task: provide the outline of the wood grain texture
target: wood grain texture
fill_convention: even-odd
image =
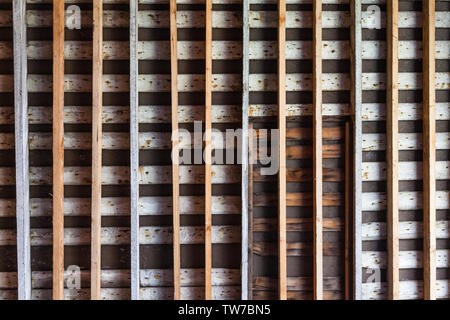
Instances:
[[[248,293],[247,300],[253,300],[253,273],[254,267],[253,268],[254,241],[254,237],[253,233],[254,229],[254,225],[253,221],[254,215],[253,197],[254,169],[254,156],[253,154],[255,142],[255,137],[253,127],[253,122],[249,122],[248,127],[249,131],[248,140],[248,189],[247,193],[248,197],[248,261],[247,283],[248,287]]]
[[[352,239],[352,229],[351,225],[352,219],[351,208],[352,198],[352,185],[351,181],[352,175],[352,159],[351,161],[352,145],[351,140],[352,138],[350,128],[350,123],[346,121],[345,126],[345,208],[344,206],[345,214],[345,227],[344,231],[345,235],[344,266],[344,274],[345,292],[344,292],[346,300],[350,300],[352,296],[351,288],[352,284],[353,277],[351,275],[352,268],[351,263],[351,257],[352,247],[351,243]]]
[[[64,300],[64,118],[64,29],[65,25],[64,14],[65,12],[63,0],[55,0],[53,7],[53,128],[52,141],[53,163],[53,300]]]
[[[353,288],[352,297],[356,300],[361,300],[362,280],[361,254],[362,250],[361,230],[362,222],[362,164],[362,143],[363,139],[362,130],[362,56],[362,11],[362,5],[361,0],[352,0],[350,5],[351,17],[351,90],[352,122],[353,126],[352,130],[353,146],[353,169],[352,173],[353,177],[352,198],[353,213],[352,216],[353,223],[352,224],[352,242],[353,248],[352,252],[353,274],[352,282]]]
[[[93,109],[92,114],[92,193],[91,200],[92,204],[91,219],[91,300],[101,300],[101,203],[102,181],[102,96],[103,92],[102,88],[103,64],[102,46],[103,32],[103,5],[101,0],[94,0],[93,5],[93,51],[92,100]]]
[[[177,7],[176,0],[170,0],[170,26],[171,60],[171,114],[172,136],[172,192],[173,228],[173,266],[174,300],[180,300],[180,258],[180,226],[179,179],[179,147],[178,124],[178,88],[177,84],[178,68],[177,41]]]
[[[212,186],[211,181],[212,143],[211,131],[212,129],[212,121],[211,117],[212,111],[212,32],[212,0],[205,0],[205,30],[206,34],[205,41],[205,138],[204,136],[205,144],[204,160],[205,162],[205,299],[209,301],[212,297],[211,282],[212,254],[211,235],[212,222],[211,211],[211,206]]]
[[[139,120],[138,81],[138,27],[137,23],[138,7],[138,0],[130,0],[130,36],[129,40],[130,52],[130,109],[129,113],[130,119],[130,134],[129,138],[130,156],[130,234],[131,239],[130,252],[130,264],[131,300],[139,300],[139,292],[140,286],[139,277],[140,271],[139,228],[139,160]],[[103,136],[103,149],[105,140]],[[119,140],[114,139],[115,143]]]
[[[399,219],[398,197],[399,189],[399,163],[398,140],[398,76],[398,1],[394,0],[387,0],[387,81],[386,85],[387,93],[386,118],[387,144],[386,152],[387,172],[387,188],[388,210],[388,254],[389,258],[388,269],[389,299],[393,300],[397,300],[399,296],[399,260],[398,262],[399,250],[398,225]]]
[[[286,38],[286,4],[285,0],[279,0],[278,7],[278,70],[278,127],[279,131],[278,142],[279,169],[278,178],[278,255],[278,269],[279,275],[278,280],[279,300],[287,300],[287,267],[286,244],[286,156],[286,50],[285,42]]]
[[[314,245],[313,256],[314,280],[314,300],[323,300],[323,257],[322,208],[323,204],[322,199],[323,188],[322,183],[323,176],[322,175],[322,1],[318,0],[313,2],[313,132],[313,173],[314,177],[313,188],[313,212],[314,222],[313,241]]]
[[[423,267],[424,271],[424,299],[429,300],[436,300],[436,104],[435,79],[435,0],[424,0],[423,3],[423,107],[423,207],[424,263]]]
[[[250,9],[248,0],[243,0],[243,19],[242,60],[242,128],[241,151],[240,160],[241,158],[241,193],[242,209],[241,213],[242,217],[241,222],[242,233],[241,242],[241,300],[248,300],[251,295],[251,283],[249,279],[249,264],[251,252],[251,247],[249,241],[252,236],[250,235],[251,229],[249,229],[249,219],[251,219],[249,207],[250,204],[249,199],[252,188],[252,171],[249,174],[249,155],[250,139],[252,139],[252,135],[249,135],[249,48],[250,40],[249,35],[250,31],[249,26],[249,11]],[[251,180],[249,181],[250,176]]]
[[[17,280],[18,282],[18,300],[31,300],[31,274],[30,221],[29,186],[29,162],[28,139],[28,101],[27,78],[26,33],[26,5],[24,0],[13,0],[13,22],[14,26],[13,30],[14,74],[14,88],[15,140],[15,161],[16,173],[15,177],[16,191],[16,211],[17,245],[17,270],[20,275]]]

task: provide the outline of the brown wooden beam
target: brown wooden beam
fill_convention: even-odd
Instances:
[[[424,0],[423,3],[423,76],[423,199],[424,253],[424,298],[427,300],[436,300],[436,114],[435,73],[435,0]]]
[[[170,0],[170,33],[171,55],[171,113],[172,135],[172,186],[173,208],[173,262],[174,292],[174,299],[179,301],[180,297],[180,218],[179,195],[179,149],[178,145],[179,141],[178,128],[178,84],[177,80],[178,72],[177,45],[177,22],[176,18],[177,14],[177,7],[176,0]]]
[[[92,167],[91,226],[91,300],[101,300],[101,208],[102,178],[101,174],[102,166],[102,110],[103,60],[102,47],[103,37],[102,33],[103,23],[103,5],[102,0],[94,0],[93,5],[93,53],[92,100]]]
[[[205,26],[206,30],[205,53],[205,131],[205,299],[208,300],[212,299],[211,284],[212,254],[211,231],[212,224],[211,209],[212,186],[211,181],[212,170],[211,172],[212,152],[211,148],[212,136],[212,69],[212,0],[206,0],[206,22]]]
[[[278,121],[279,137],[278,144],[279,159],[278,203],[279,225],[278,234],[279,256],[278,264],[279,280],[279,300],[287,300],[287,285],[286,287],[287,271],[286,240],[286,42],[286,0],[279,0],[278,7],[279,18],[278,27]]]
[[[313,233],[314,241],[313,259],[314,285],[314,300],[323,300],[323,257],[322,210],[322,194],[323,190],[322,181],[323,178],[322,173],[322,84],[321,86],[322,78],[322,0],[313,1],[313,133],[313,172],[314,177],[313,188],[313,207],[314,229]]]
[[[53,3],[53,131],[52,142],[53,164],[53,263],[53,300],[64,300],[64,29],[65,25],[64,14],[64,0],[55,0]]]

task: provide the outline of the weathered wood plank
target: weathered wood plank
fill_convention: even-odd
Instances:
[[[422,33],[424,50],[423,55],[423,158],[423,221],[424,235],[423,239],[424,261],[424,298],[427,300],[436,300],[436,191],[436,126],[435,107],[436,103],[435,78],[435,4],[435,0],[423,1],[423,29]]]
[[[212,126],[212,95],[213,87],[212,60],[212,36],[213,20],[212,0],[206,0],[205,3],[205,64],[205,98],[204,149],[204,153],[205,195],[205,265],[205,300],[211,300],[212,296],[211,283],[212,253],[211,231],[212,225],[211,207],[212,185],[212,166],[211,168],[212,158],[211,134]]]
[[[140,245],[162,244],[172,244],[172,227],[153,227],[140,227],[139,232],[139,241]],[[127,227],[101,227],[101,245],[130,245],[130,229]],[[240,231],[238,226],[212,226],[212,243],[240,243]],[[90,228],[65,228],[64,239],[64,244],[68,246],[90,245],[91,233]],[[204,243],[204,228],[198,226],[192,227],[183,226],[180,230],[180,238],[181,244],[200,244]],[[31,246],[47,246],[52,244],[52,230],[43,228],[32,228],[30,233],[31,237]],[[12,229],[0,229],[0,245],[16,245],[16,232]]]
[[[423,255],[422,251],[399,251],[399,269],[419,269],[423,268]],[[386,269],[387,265],[387,259],[386,252],[378,251],[363,251],[363,268],[382,269]],[[450,254],[449,250],[437,250],[436,255],[436,268],[448,268]]]
[[[326,28],[326,24],[323,19],[322,4],[322,0],[316,0],[313,3],[313,72],[312,80],[313,86],[313,174],[313,268],[313,292],[314,300],[323,300],[323,200],[323,178],[322,169],[323,165],[322,116],[322,92],[323,88],[322,59],[322,28]]]
[[[399,239],[423,239],[424,232],[423,231],[423,223],[419,221],[400,221],[399,224]],[[387,234],[386,223],[382,222],[372,222],[368,223],[363,223],[362,229],[363,239],[367,241],[370,240],[385,240]],[[450,227],[448,221],[437,221],[436,226],[435,224],[436,233],[435,237],[438,239],[445,239],[450,237]]]
[[[170,39],[171,83],[171,104],[172,150],[172,193],[173,225],[173,274],[174,300],[180,300],[180,258],[180,226],[179,179],[179,146],[178,123],[178,87],[177,83],[178,69],[177,22],[177,0],[170,0]]]
[[[102,88],[103,64],[102,44],[103,40],[103,4],[101,0],[93,0],[93,58],[92,62],[93,66],[92,81],[92,156],[92,169],[91,204],[92,208],[91,217],[91,300],[99,300],[101,297],[101,207],[102,179],[102,98],[103,92]]]
[[[65,9],[63,0],[59,0],[54,3],[53,12],[53,105],[52,124],[53,130],[51,140],[53,163],[52,171],[53,211],[52,223],[53,229],[53,286],[53,300],[64,300],[64,30],[65,24],[64,15]]]
[[[26,27],[25,23],[26,7],[25,1],[19,0],[12,1],[13,11],[14,29],[13,34],[14,56],[14,98],[15,104],[14,108],[15,112],[15,161],[16,209],[17,247],[17,269],[21,276],[18,280],[18,300],[29,300],[31,297],[31,270],[30,241],[29,237],[30,227],[29,188],[29,179],[28,175],[29,165],[28,136],[28,94],[26,81],[27,75],[27,63],[25,50],[26,44]]]
[[[170,49],[169,41],[140,41],[136,44],[138,49],[137,56],[138,60],[168,60]],[[238,41],[218,40],[212,42],[213,60],[230,60],[242,58],[242,43]],[[249,42],[248,51],[249,59],[262,60],[275,59],[277,54],[277,41],[262,41],[256,40]],[[349,59],[351,51],[348,41],[333,40],[322,42],[322,56],[324,60]],[[66,60],[88,60],[92,58],[92,47],[88,41],[65,41],[64,52]],[[294,40],[296,41],[286,41],[286,60],[299,60],[312,59],[312,41]],[[178,41],[178,59],[182,60],[199,59],[204,59],[204,41]],[[129,49],[125,41],[103,41],[103,60],[122,60],[129,59]],[[41,60],[52,59],[52,42],[29,40],[27,44],[27,57],[31,60]],[[361,41],[362,49],[362,59],[382,59],[386,57],[386,41],[371,40],[369,41]],[[399,59],[422,59],[422,41],[408,41],[399,41]],[[450,41],[436,41],[435,55],[437,59],[450,59]],[[11,42],[0,41],[0,59],[9,59],[13,57]]]
[[[287,287],[286,283],[287,277],[286,233],[286,153],[286,63],[286,20],[287,16],[285,0],[278,1],[278,17],[272,17],[277,18],[278,38],[278,74],[277,81],[278,103],[278,162],[279,166],[278,175],[278,292],[280,300],[287,300]],[[250,22],[254,17],[250,11]]]
[[[138,24],[139,28],[169,28],[169,12],[158,10],[141,10],[138,16]],[[242,28],[242,22],[239,12],[233,11],[214,11],[212,23],[213,28]],[[204,15],[204,11],[194,11],[184,10],[178,12],[177,23],[177,28],[204,28],[205,24]],[[277,13],[273,11],[253,11],[252,9],[249,13],[250,17],[250,28],[276,28]],[[350,16],[349,12],[341,11],[323,11],[323,18],[324,28],[346,28],[350,27]],[[312,28],[312,13],[308,11],[287,11],[286,21],[289,28]],[[52,23],[51,17],[52,17],[51,11],[39,10],[27,10],[27,26],[31,28],[46,27],[51,27]],[[104,10],[104,28],[128,28],[128,15],[124,11]],[[399,28],[421,28],[422,24],[422,15],[420,12],[402,11],[399,14]],[[436,28],[449,28],[450,24],[449,19],[450,12],[441,11],[436,13]],[[8,27],[12,26],[11,12],[6,10],[0,10],[0,27]],[[90,27],[92,24],[92,12],[86,11],[82,18],[82,27]],[[363,12],[362,19],[362,27],[366,28],[370,27],[371,20],[367,18],[368,12]],[[386,22],[385,15],[382,13],[381,25],[382,29],[386,27]]]
[[[140,215],[172,215],[172,197],[140,197],[138,205],[139,207]],[[130,216],[130,203],[129,198],[123,197],[102,197],[102,216]],[[240,198],[236,196],[212,196],[212,214],[240,214]],[[90,216],[90,198],[66,198],[64,202],[64,216]],[[204,201],[202,196],[180,196],[180,215],[204,214]],[[32,217],[38,217],[51,216],[52,208],[52,200],[49,198],[30,198],[30,213]],[[0,199],[0,217],[15,217],[15,199]]]
[[[171,166],[139,166],[139,184],[171,184]],[[129,184],[129,167],[123,166],[104,166],[102,169],[102,185]],[[212,165],[212,184],[233,183],[239,183],[239,167],[234,165]],[[64,167],[64,177],[65,185],[89,185],[91,182],[91,176],[90,167]],[[204,184],[204,174],[202,166],[196,165],[193,166],[183,165],[180,168],[180,184]],[[30,185],[51,185],[51,167],[30,167]],[[13,168],[5,167],[0,167],[0,185],[14,185],[14,177]]]
[[[313,252],[313,243],[297,242],[287,242],[287,256],[304,256],[308,257],[312,256]],[[269,242],[254,242],[253,247],[253,252],[255,255],[266,256],[276,256],[278,250],[276,244]],[[330,243],[324,242],[323,248],[324,250],[323,252],[324,256],[339,256],[343,255],[344,249],[343,243],[338,242],[334,242]]]
[[[361,172],[363,144],[362,123],[362,60],[364,57],[365,48],[362,39],[362,25],[361,21],[362,15],[362,5],[360,0],[350,0],[351,24],[351,78],[352,82],[351,95],[351,100],[353,115],[352,119],[353,123],[353,186],[352,195],[353,213],[352,217],[353,237],[352,241],[353,243],[352,253],[353,261],[353,276],[352,280],[353,292],[353,299],[360,300],[361,298],[362,273],[361,262],[362,242],[361,237],[362,211],[362,181]]]
[[[386,197],[386,193],[374,192],[365,192],[362,194],[363,204],[363,211],[379,211],[386,210],[387,206]],[[421,210],[423,207],[423,199],[422,192],[399,192],[399,210]],[[436,191],[436,209],[441,210],[448,209],[450,206],[450,191]]]
[[[170,75],[160,74],[140,74],[138,81],[139,92],[170,92]],[[241,76],[236,74],[214,74],[212,80],[213,92],[232,92],[241,90]],[[323,73],[322,78],[322,91],[341,91],[350,89],[350,78],[348,74],[332,73]],[[249,74],[249,91],[277,91],[277,76],[273,74]],[[312,91],[312,78],[310,73],[286,74],[286,90],[290,92],[305,91]],[[129,92],[129,76],[120,74],[104,74],[102,91],[107,92]],[[91,75],[67,74],[65,78],[65,92],[91,92]],[[202,85],[206,79],[200,74],[179,74],[178,79],[178,92],[200,92],[204,90]],[[28,88],[30,92],[52,92],[52,80],[50,75],[30,74],[28,78]],[[363,78],[362,90],[386,90],[385,73],[364,73]],[[422,77],[420,73],[399,73],[399,90],[418,90],[422,88]],[[437,72],[436,77],[436,90],[450,89],[450,72]],[[0,75],[0,92],[12,92],[12,75]]]
[[[422,162],[406,161],[402,161],[398,163],[399,172],[398,179],[407,181],[418,180],[422,180]],[[386,163],[382,162],[364,162],[362,168],[363,181],[382,181],[386,180]],[[450,175],[450,161],[436,161],[436,175],[437,179],[442,180],[449,179]]]
[[[242,46],[242,120],[241,159],[241,217],[241,300],[247,300],[252,297],[250,280],[253,276],[252,267],[253,269],[250,249],[250,244],[253,238],[253,228],[249,228],[249,221],[253,227],[253,213],[249,209],[249,198],[253,201],[251,194],[253,188],[253,161],[249,170],[249,146],[253,149],[253,129],[249,137],[249,61],[250,57],[249,50],[250,41],[249,12],[250,8],[248,0],[242,0],[242,25],[243,23],[242,31],[243,33]],[[212,44],[213,58],[214,60],[214,41]]]
[[[138,278],[142,287],[164,287],[173,285],[173,272],[169,269],[141,269]],[[107,288],[117,288],[129,286],[130,280],[130,270],[101,270],[102,287]],[[212,282],[213,286],[230,286],[239,284],[239,269],[216,268],[212,268]],[[204,270],[192,268],[181,268],[180,284],[182,287],[199,286],[203,285]],[[52,271],[32,271],[32,283],[33,289],[46,289],[52,287]],[[0,288],[5,289],[13,289],[17,287],[17,272],[0,272]],[[88,287],[90,280],[90,270],[81,270],[80,274],[81,278],[81,284],[82,288]],[[66,281],[72,273],[64,272],[64,279]]]
[[[287,206],[306,207],[313,207],[313,193],[292,193],[290,192],[286,194],[287,201],[286,199]],[[254,197],[255,201],[255,207],[262,207],[266,206],[275,207],[277,203],[277,200],[273,194],[267,193],[255,193]],[[342,194],[332,193],[325,193],[323,196],[323,206],[330,206],[335,207],[344,205],[344,198]]]
[[[387,219],[388,233],[387,242],[388,260],[387,275],[389,287],[389,300],[398,300],[399,296],[399,250],[399,237],[398,233],[399,221],[399,201],[398,199],[400,175],[403,171],[399,168],[398,131],[398,113],[399,91],[398,42],[399,17],[398,2],[394,0],[387,0],[386,6],[387,14],[387,21],[386,25],[387,33],[387,53],[386,102],[386,165],[387,177],[386,181],[387,185]],[[367,79],[364,76],[363,83]]]
[[[405,281],[400,281],[399,286],[399,300],[416,299],[423,299],[424,296],[423,291],[423,281],[413,280],[409,280]],[[387,298],[387,284],[383,282],[376,282],[374,283],[364,283],[362,287],[362,298],[365,300],[378,300]],[[436,280],[436,298],[441,299],[448,299],[450,296],[450,281],[446,280]]]
[[[140,287],[139,278],[140,270],[139,231],[140,212],[139,203],[139,125],[138,111],[139,109],[138,92],[138,25],[137,21],[138,11],[138,1],[131,0],[129,4],[130,5],[129,48],[130,78],[130,107],[129,111],[130,123],[130,130],[129,139],[124,140],[126,144],[129,140],[130,154],[130,210],[131,246],[130,244],[131,296],[131,300],[138,300]],[[103,60],[108,54],[108,45],[103,42]],[[106,133],[103,133],[102,142],[102,148],[105,148]],[[116,136],[112,141],[119,141]],[[123,48],[128,48],[124,45]]]

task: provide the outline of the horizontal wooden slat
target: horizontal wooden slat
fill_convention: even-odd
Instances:
[[[399,299],[403,300],[412,299],[423,299],[423,281],[415,280],[409,280],[405,281],[399,281]],[[383,282],[376,282],[372,283],[362,283],[362,300],[376,300],[387,299],[387,283]],[[446,299],[450,298],[450,280],[436,280],[436,298],[441,299]]]
[[[362,223],[362,240],[383,240],[387,239],[387,227],[386,223],[382,222],[372,222],[368,223]],[[422,222],[418,221],[400,221],[399,224],[398,231],[399,239],[419,239],[423,238],[423,226]],[[436,239],[445,239],[450,238],[450,221],[436,221]]]
[[[362,166],[362,175],[363,181],[381,181],[386,180],[386,162],[364,162]],[[417,180],[422,179],[422,162],[410,161],[399,161],[399,175],[398,179],[406,181]],[[436,179],[441,180],[450,179],[450,161],[436,161]]]
[[[139,135],[139,148],[144,150],[155,149],[171,149],[171,132],[141,132]],[[104,132],[102,137],[103,149],[108,150],[125,150],[129,149],[129,133],[117,132]],[[85,150],[91,149],[91,134],[82,132],[66,132],[64,135],[64,149]],[[29,135],[29,148],[32,150],[50,150],[52,147],[52,134],[44,132],[31,132]],[[226,139],[226,132],[212,131],[212,149],[225,149],[236,148],[235,140],[230,138]],[[14,149],[14,135],[11,133],[0,133],[0,150]],[[193,134],[182,139],[178,145],[180,149],[186,149],[193,148],[194,140],[193,142],[194,135]]]
[[[139,92],[168,92],[170,88],[170,75],[164,74],[139,74],[138,86]],[[239,91],[241,87],[239,74],[214,74],[212,79],[213,91],[218,92]],[[334,73],[322,73],[322,80],[323,90],[327,91],[350,90],[350,79],[348,74]],[[277,74],[250,74],[249,79],[249,91],[276,91],[277,85]],[[129,75],[117,74],[103,74],[103,92],[129,92]],[[178,91],[183,92],[199,92],[204,90],[204,74],[179,74],[178,79]],[[91,92],[91,75],[65,74],[65,92]],[[286,91],[312,91],[312,75],[304,73],[286,74]],[[52,75],[29,74],[27,79],[29,92],[52,92]],[[399,90],[417,90],[422,88],[422,75],[418,73],[411,73],[399,73]],[[362,86],[364,90],[385,90],[385,73],[364,73]],[[450,72],[441,72],[436,74],[435,82],[437,90],[450,88]],[[0,75],[0,92],[12,92],[12,75]]]
[[[286,231],[313,231],[312,218],[286,218],[287,227]],[[253,224],[253,232],[259,232],[276,231],[277,229],[278,220],[271,218],[255,218]],[[342,231],[343,229],[343,223],[342,219],[338,218],[324,218],[323,221],[323,231],[333,232]]]
[[[169,28],[169,12],[158,10],[142,10],[138,12],[137,20],[139,28]],[[241,23],[240,16],[237,12],[229,11],[213,11],[212,24],[213,28],[241,28]],[[177,13],[177,28],[204,28],[204,22],[205,20],[203,11],[184,11],[179,10]],[[277,24],[277,13],[274,11],[249,11],[250,21],[250,28],[276,28]],[[350,21],[350,13],[346,11],[323,11],[323,28],[348,28]],[[312,13],[309,11],[287,11],[286,18],[286,24],[288,28],[312,28]],[[128,13],[124,11],[104,10],[103,24],[105,28],[128,28]],[[32,28],[35,27],[51,27],[52,18],[51,11],[37,10],[27,10],[27,26]],[[399,13],[399,28],[417,28],[421,27],[421,12],[416,12],[403,11]],[[436,14],[436,28],[449,28],[450,25],[449,12],[438,11]],[[11,11],[3,10],[0,13],[0,27],[12,27]],[[88,27],[92,25],[92,13],[88,11],[82,15],[82,27]],[[362,27],[365,28],[371,27],[370,21],[366,18],[368,13],[363,11]],[[381,26],[383,29],[386,25],[385,15],[381,14]]]
[[[171,166],[140,166],[139,171],[140,179],[139,183],[144,184],[171,184]],[[232,165],[212,165],[212,184],[231,183],[238,183],[240,176],[239,167]],[[104,166],[102,169],[102,184],[106,185],[123,184],[129,184],[129,167],[115,166]],[[64,167],[64,179],[65,185],[89,185],[91,180],[90,167]],[[203,168],[201,165],[190,166],[180,165],[180,183],[185,184],[202,184],[204,179]],[[52,182],[51,176],[52,172],[52,167],[30,167],[30,185],[50,185]],[[7,167],[0,167],[0,185],[14,185],[14,179],[13,168]]]
[[[287,182],[301,182],[312,181],[313,177],[312,168],[287,168]],[[338,168],[323,168],[323,180],[327,182],[340,182],[344,180],[344,174],[342,170]],[[262,175],[260,168],[254,168],[253,173],[253,182],[271,182],[276,180],[276,175]]]
[[[385,269],[387,259],[386,252],[376,251],[363,251],[362,256],[362,268],[381,269]],[[418,269],[423,267],[422,251],[402,251],[402,249],[399,253],[399,268],[404,269]],[[450,250],[436,250],[436,268],[448,268],[449,264]]]
[[[278,290],[274,290],[270,291],[266,290],[253,290],[253,300],[276,300],[278,295]],[[287,291],[287,300],[313,300],[313,292],[303,291]],[[343,291],[323,291],[323,300],[340,300],[344,299]]]
[[[287,256],[312,256],[313,248],[313,244],[304,242],[287,242]],[[277,244],[270,242],[254,242],[253,247],[253,254],[263,256],[278,256],[278,249]],[[344,254],[344,244],[340,242],[325,242],[323,245],[323,252],[324,256],[339,256]]]
[[[362,211],[377,211],[386,210],[387,206],[387,199],[385,193],[377,192],[364,192],[362,195]],[[399,192],[399,210],[419,210],[423,208],[422,197],[422,192],[402,191],[404,192]],[[450,208],[450,191],[436,191],[436,209],[441,210]]]
[[[170,123],[170,106],[139,106],[139,119],[140,123]],[[212,110],[212,121],[215,123],[237,122],[240,118],[240,113],[238,106],[230,105],[213,105]],[[83,106],[65,106],[64,111],[64,119],[65,123],[70,124],[91,123],[91,107]],[[129,119],[129,106],[103,106],[103,123],[128,123]],[[179,123],[188,123],[196,121],[202,121],[204,118],[204,106],[179,105]],[[52,118],[51,107],[31,106],[28,115],[30,124],[51,124]],[[13,107],[0,107],[0,124],[13,124]]]
[[[374,151],[385,150],[386,146],[386,138],[385,134],[377,133],[371,134],[363,134],[362,147],[364,151]],[[399,133],[399,150],[421,150],[423,141],[421,133]],[[436,149],[450,149],[450,133],[446,132],[437,132],[436,135]]]
[[[313,291],[313,281],[312,277],[287,277],[287,290],[292,291]],[[277,278],[264,277],[262,276],[258,276],[253,279],[253,290],[276,290],[277,286]],[[323,291],[338,291],[342,290],[341,279],[338,277],[323,277]]]
[[[312,193],[287,193],[287,206],[312,207]],[[276,206],[277,202],[277,198],[274,194],[266,193],[254,193],[254,207],[271,206]],[[342,194],[330,193],[324,193],[323,198],[323,206],[343,206],[344,202],[344,198]]]
[[[172,215],[172,197],[139,197],[139,211],[141,216],[150,215]],[[129,198],[123,197],[102,197],[102,216],[129,216],[130,213]],[[212,214],[240,214],[240,197],[234,196],[212,196]],[[90,198],[72,198],[66,197],[64,200],[64,216],[90,216]],[[202,196],[180,196],[180,214],[204,214],[204,201]],[[52,212],[52,202],[50,198],[30,198],[30,213],[32,217],[51,216]],[[15,203],[14,199],[0,199],[0,217],[15,217]]]
[[[140,269],[140,287],[173,286],[173,271],[170,269]],[[107,288],[112,288],[129,287],[130,283],[130,270],[102,270],[101,275],[102,287]],[[222,286],[239,285],[239,269],[212,268],[212,286]],[[199,286],[203,285],[204,269],[182,268],[180,271],[180,285],[184,287],[195,286]],[[32,283],[33,289],[43,289],[52,288],[52,271],[32,271]],[[13,289],[17,287],[17,272],[0,272],[0,289]],[[81,270],[80,274],[81,278],[81,288],[89,287],[90,279],[90,270]],[[70,273],[66,271],[64,275],[66,281]]]
[[[140,245],[161,244],[168,244],[172,243],[172,227],[159,227],[150,226],[146,227],[139,227]],[[130,232],[128,227],[103,227],[101,230],[101,241],[102,245],[126,245],[130,243]],[[240,239],[240,231],[238,226],[212,226],[212,243],[239,243]],[[89,245],[91,232],[89,228],[64,228],[64,244],[68,246]],[[204,228],[198,226],[190,227],[184,226],[180,228],[180,240],[182,244],[200,244],[204,242]],[[31,246],[48,246],[52,244],[52,229],[35,228],[31,230]],[[0,245],[15,245],[16,241],[16,234],[15,230],[7,229],[0,229]]]
[[[367,104],[363,104],[362,111],[362,117],[363,121],[381,121],[385,120],[386,110],[385,104],[373,103],[369,103]],[[418,120],[422,119],[422,105],[417,103],[399,103],[399,120]],[[450,120],[450,110],[449,105],[446,101],[445,103],[436,103],[436,120]]]
[[[138,60],[169,60],[169,41],[139,41],[138,46]],[[242,58],[242,43],[238,41],[219,41],[213,41],[212,50],[212,56],[214,60],[232,60]],[[277,41],[250,41],[249,46],[249,59],[254,60],[276,59]],[[323,41],[322,48],[323,60],[350,59],[350,50],[348,41]],[[89,60],[92,56],[92,44],[87,41],[65,41],[65,60]],[[299,60],[312,59],[312,41],[286,41],[286,60]],[[205,45],[203,41],[178,41],[178,60],[204,59],[204,51]],[[103,60],[124,60],[129,59],[129,52],[128,43],[123,41],[103,41]],[[27,55],[29,60],[52,60],[52,43],[48,41],[27,41]],[[363,50],[362,59],[385,59],[386,43],[382,41],[362,41]],[[422,59],[422,43],[418,41],[399,41],[399,59]],[[450,59],[450,41],[436,41],[436,59]],[[12,41],[0,41],[0,59],[12,59]]]
[[[305,139],[306,140],[312,140],[313,136],[313,129],[306,127],[292,127],[290,128],[286,128],[286,139],[289,141],[301,140]],[[323,139],[326,140],[340,140],[344,138],[344,127],[340,126],[333,126],[331,127],[324,127],[322,131]],[[261,141],[262,140],[270,140],[270,130],[264,129],[254,129],[254,136]]]
[[[169,287],[153,287],[151,288],[140,288],[140,299],[145,300],[173,300],[173,288]],[[237,300],[240,296],[240,286],[212,286],[212,299],[221,300]],[[100,300],[130,300],[130,288],[102,288]],[[203,287],[181,287],[180,291],[181,299],[186,300],[200,300],[204,299],[204,291]],[[90,289],[79,289],[74,291],[73,289],[64,289],[64,299],[69,300],[90,300]],[[52,300],[52,289],[34,289],[32,292],[32,300]],[[17,295],[16,290],[0,290],[0,300],[17,300]]]

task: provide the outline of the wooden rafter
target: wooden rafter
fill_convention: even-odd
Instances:
[[[212,0],[206,0],[205,15],[206,20],[205,27],[206,34],[205,49],[205,139],[205,195],[205,299],[209,301],[212,297],[211,279],[212,257],[212,244],[211,237],[212,221],[211,212],[212,184],[211,182],[212,142],[211,132],[212,128]]]
[[[179,141],[178,130],[178,83],[177,79],[178,73],[177,42],[177,22],[176,18],[177,12],[177,7],[176,0],[170,0],[170,30],[171,64],[171,112],[172,134],[172,187],[173,219],[173,252],[174,300],[180,300],[180,216],[179,193],[179,149],[178,145]]]
[[[29,192],[29,166],[28,135],[28,106],[27,73],[26,36],[26,2],[22,0],[13,0],[13,15],[14,77],[14,105],[15,127],[15,141],[16,175],[15,179],[16,189],[16,208],[17,242],[17,270],[19,275],[18,280],[18,300],[27,300],[31,299],[31,268],[30,245],[30,215]]]
[[[279,300],[287,300],[287,266],[286,243],[286,51],[286,47],[285,43],[286,37],[286,0],[279,0],[278,5],[278,94],[278,127],[279,131],[278,144],[279,159],[278,188],[278,213],[279,217],[278,234],[278,250],[279,258],[278,262],[279,282]]]
[[[130,264],[131,274],[131,300],[139,300],[140,276],[140,272],[139,227],[139,150],[139,127],[138,110],[139,106],[138,95],[138,56],[137,52],[138,36],[138,26],[137,22],[138,8],[138,2],[133,0],[130,3],[130,92],[130,225],[131,237],[130,256],[131,260]]]
[[[53,6],[53,134],[52,139],[53,161],[53,299],[58,300],[64,299],[64,200],[64,101],[64,0],[55,0]]]
[[[352,227],[353,231],[353,248],[352,252],[353,266],[353,293],[352,295],[355,300],[361,300],[362,274],[362,263],[361,259],[362,247],[361,233],[362,223],[362,162],[362,119],[361,115],[362,105],[362,44],[361,7],[362,5],[361,0],[352,0],[351,5],[351,51],[351,97],[353,130],[353,182],[352,197],[353,213],[352,217],[353,223]]]
[[[323,300],[323,251],[322,216],[322,147],[322,1],[318,0],[313,2],[313,132],[313,177],[314,175],[313,192],[313,250],[314,286],[314,300]]]
[[[252,187],[249,183],[249,136],[249,116],[248,112],[249,106],[249,35],[249,0],[243,0],[243,39],[242,54],[243,58],[242,73],[242,119],[241,160],[242,164],[241,175],[241,196],[242,200],[241,215],[242,215],[241,226],[242,233],[241,238],[241,299],[248,300],[251,283],[249,279],[249,255],[251,255],[249,243],[249,193]]]
[[[424,271],[424,298],[428,300],[436,300],[436,104],[435,81],[435,0],[423,0],[423,67],[423,195],[424,243],[423,247],[424,253],[423,265]]]
[[[398,223],[399,219],[398,199],[399,187],[398,178],[399,172],[398,168],[399,164],[398,139],[398,0],[387,0],[387,85],[387,104],[386,111],[387,133],[386,139],[387,183],[388,219],[388,272],[389,298],[395,300],[399,298],[399,260],[398,262],[399,250]]]
[[[103,63],[102,44],[103,34],[102,30],[103,26],[103,5],[102,0],[94,0],[93,5],[93,53],[92,100],[92,193],[91,200],[92,204],[91,217],[91,300],[99,300],[101,297],[101,217],[102,167],[102,89]]]

